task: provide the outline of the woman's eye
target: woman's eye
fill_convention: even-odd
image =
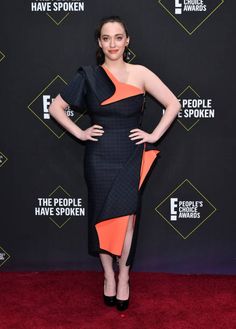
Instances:
[[[122,37],[121,36],[116,38],[119,40],[122,40]]]

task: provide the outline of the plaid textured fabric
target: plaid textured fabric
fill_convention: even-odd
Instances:
[[[141,94],[124,98],[106,105],[100,105],[103,101],[111,97],[114,93],[116,89],[114,83],[101,66],[90,66],[80,66],[71,82],[60,93],[61,97],[72,107],[78,109],[85,106],[90,119],[91,125],[96,124],[101,125],[104,130],[104,134],[96,137],[99,141],[86,141],[85,155],[84,160],[84,172],[88,190],[88,250],[91,255],[97,256],[99,252],[106,252],[110,254],[108,250],[102,250],[99,246],[99,241],[95,225],[100,222],[114,218],[136,213],[135,227],[130,252],[126,265],[131,265],[134,257],[136,246],[141,205],[140,191],[138,189],[143,150],[145,146],[144,144],[136,145],[137,140],[129,140],[130,130],[136,128],[141,128],[143,111],[142,111],[145,98],[145,94]],[[152,144],[146,143],[146,148],[157,150],[156,146]]]

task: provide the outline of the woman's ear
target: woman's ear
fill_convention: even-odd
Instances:
[[[102,48],[100,39],[98,37],[98,43],[101,48]]]

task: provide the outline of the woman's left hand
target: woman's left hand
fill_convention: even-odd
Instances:
[[[156,140],[152,134],[152,133],[150,134],[140,129],[137,128],[130,130],[131,134],[129,136],[131,140],[142,139],[138,142],[134,144],[138,145],[136,144],[141,144],[145,142],[154,143],[156,142]]]

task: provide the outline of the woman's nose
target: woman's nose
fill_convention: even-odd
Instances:
[[[114,47],[115,45],[115,40],[111,38],[110,45],[110,47]]]

